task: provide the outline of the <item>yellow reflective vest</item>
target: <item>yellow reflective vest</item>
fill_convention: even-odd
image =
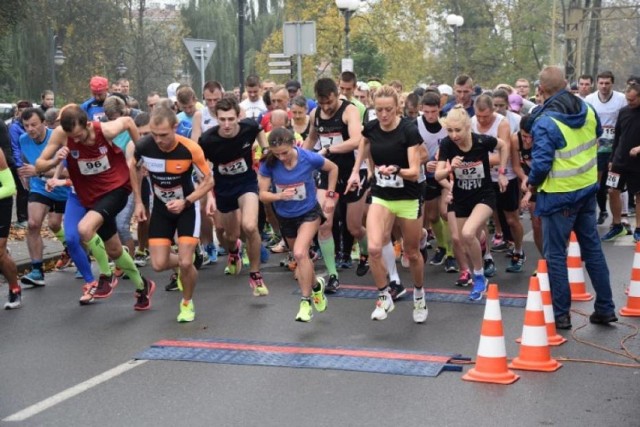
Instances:
[[[591,107],[587,107],[587,115],[585,124],[581,128],[575,129],[570,127],[558,120],[551,118],[558,127],[566,143],[564,148],[556,150],[551,170],[539,189],[548,193],[570,192],[582,189],[597,183],[597,144],[596,131],[597,123],[594,111]]]

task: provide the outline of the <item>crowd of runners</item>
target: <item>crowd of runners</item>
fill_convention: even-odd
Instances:
[[[260,270],[270,253],[284,253],[282,265],[290,269],[302,295],[295,321],[307,322],[328,308],[326,295],[340,291],[340,270],[354,266],[358,276],[371,275],[379,294],[370,318],[383,321],[394,308],[394,301],[413,289],[412,319],[417,323],[426,322],[425,275],[435,265],[456,276],[451,285],[469,288],[468,299],[482,300],[489,278],[497,274],[493,255],[504,251],[510,258],[505,273],[524,274],[527,259],[548,258],[557,326],[571,328],[559,257],[571,229],[576,229],[580,242],[591,246],[584,258],[598,296],[592,323],[615,322],[606,261],[596,262],[601,243],[629,234],[640,242],[640,229],[629,227],[640,191],[640,79],[632,76],[615,92],[613,74],[606,71],[568,84],[558,68],[546,67],[535,82],[525,79],[484,89],[465,74],[456,77],[452,85],[427,84],[408,91],[401,82],[359,81],[353,72],[344,71],[337,80],[322,77],[313,84],[313,98],[304,98],[300,83],[292,80],[283,85],[251,75],[244,83],[244,92],[226,91],[218,81],[205,82],[201,100],[189,85],[171,83],[165,93],[151,92],[143,103],[130,96],[126,78],[110,85],[106,77],[94,76],[90,81],[91,99],[55,109],[52,91],[43,92],[41,105],[18,101],[14,120],[7,126],[0,124],[0,267],[10,286],[6,310],[22,306],[22,287],[46,286],[41,231],[44,223],[65,246],[55,268],[62,269],[73,263],[84,284],[78,301],[84,306],[109,297],[125,275],[135,289],[135,310],[149,310],[157,284],[139,271],[148,264],[156,271],[168,271],[166,291],[182,291],[177,320],[187,323],[195,319],[194,295],[200,267],[226,256],[225,275],[238,275],[247,270],[251,295],[266,298],[270,292]],[[26,228],[31,270],[20,278],[6,246],[11,226]],[[524,254],[524,212],[530,219],[537,254]],[[396,261],[409,270],[411,283],[402,284]],[[603,224],[611,215],[610,231],[598,237],[596,224]],[[327,277],[316,276],[314,264],[322,263]],[[558,213],[571,220],[566,224],[555,217]],[[14,203],[18,222],[11,224]],[[100,272],[93,275],[92,260]]]

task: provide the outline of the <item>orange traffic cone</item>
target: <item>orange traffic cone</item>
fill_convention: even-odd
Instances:
[[[537,277],[531,277],[527,300],[522,336],[522,342],[520,346],[520,355],[509,364],[509,368],[536,371],[554,371],[563,366],[555,360],[551,358],[550,351],[547,339],[547,334],[540,290],[539,282]]]
[[[579,245],[575,234],[572,230],[570,237],[567,259],[568,277],[571,293],[571,301],[589,301],[593,299],[593,295],[587,292],[585,282],[584,273]]]
[[[628,289],[627,305],[620,310],[620,314],[623,316],[631,316],[636,317],[640,316],[640,241],[636,245],[633,263],[630,282]]]
[[[490,284],[488,290],[482,327],[475,368],[470,369],[462,378],[463,380],[479,382],[502,384],[510,384],[518,380],[519,376],[510,371],[507,367],[506,351],[501,313],[498,295],[498,288],[497,284]]]
[[[538,262],[537,273],[541,294],[545,322],[546,324],[548,344],[551,346],[557,346],[564,343],[568,340],[556,332],[555,320],[552,303],[552,298],[550,288],[547,266],[546,260],[540,259]]]

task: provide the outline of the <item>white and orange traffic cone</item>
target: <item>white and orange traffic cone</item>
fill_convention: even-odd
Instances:
[[[570,240],[568,249],[567,260],[568,278],[571,294],[571,301],[589,301],[593,299],[593,295],[588,292],[587,293],[583,268],[582,263],[580,247],[577,240],[575,233],[572,231],[570,235]]]
[[[539,282],[537,277],[531,277],[528,294],[519,356],[515,358],[508,368],[535,371],[544,371],[548,372],[558,370],[562,365],[551,357],[547,337],[547,333],[540,289]]]
[[[637,241],[633,262],[629,287],[628,288],[627,304],[618,312],[623,316],[632,317],[636,317],[640,316],[640,242]]]
[[[498,288],[497,284],[490,284],[488,290],[483,321],[477,355],[475,367],[469,370],[462,378],[463,380],[470,381],[501,384],[510,384],[518,380],[520,377],[508,369],[507,364],[506,351],[501,312],[498,295]]]
[[[546,326],[548,343],[551,346],[557,346],[564,343],[568,340],[557,333],[555,322],[555,318],[552,303],[552,297],[551,293],[546,260],[542,259],[538,260],[537,275],[540,288],[545,322]]]

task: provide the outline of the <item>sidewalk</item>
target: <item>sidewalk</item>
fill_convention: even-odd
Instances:
[[[19,275],[20,275],[30,268],[31,262],[27,246],[26,235],[26,230],[16,230],[13,226],[7,242],[7,247],[11,255],[17,266]],[[46,264],[53,260],[57,260],[63,250],[63,245],[55,238],[43,236],[43,262]]]

